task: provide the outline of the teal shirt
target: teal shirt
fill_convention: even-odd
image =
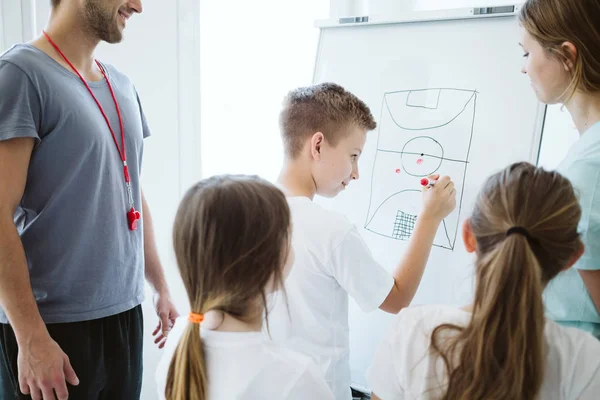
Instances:
[[[582,210],[582,216],[579,227],[580,234],[585,247],[584,254],[574,267],[561,273],[551,281],[545,291],[544,297],[548,319],[549,318],[563,325],[572,326],[588,331],[600,339],[600,316],[578,271],[576,270],[600,270],[600,123],[597,123],[586,131],[570,150],[566,158],[558,167],[558,171],[570,180],[574,187],[578,196]]]

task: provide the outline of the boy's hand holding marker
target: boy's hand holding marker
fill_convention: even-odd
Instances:
[[[456,208],[456,191],[453,182],[449,176],[440,177],[439,173],[422,179],[421,184],[423,187],[423,207],[421,215],[431,219],[436,222],[440,222]]]

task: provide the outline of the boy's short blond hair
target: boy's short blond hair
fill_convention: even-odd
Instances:
[[[368,106],[357,97],[339,85],[332,83],[323,83],[316,85],[295,89],[289,93],[284,100],[283,108],[280,114],[280,127],[286,155],[291,158],[296,158],[301,152],[306,140],[317,132],[322,132],[329,145],[336,146],[347,130],[354,125],[368,131],[376,129],[377,125]]]

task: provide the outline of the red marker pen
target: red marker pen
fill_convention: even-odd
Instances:
[[[438,180],[434,180],[426,178],[422,178],[420,182],[422,186],[429,186],[429,187],[434,185],[437,181]]]

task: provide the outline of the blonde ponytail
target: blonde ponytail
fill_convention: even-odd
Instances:
[[[268,315],[266,290],[270,287],[283,288],[283,271],[290,247],[291,216],[285,195],[274,185],[255,176],[233,175],[222,175],[205,179],[188,190],[179,206],[173,230],[173,243],[178,266],[188,297],[191,309],[190,320],[197,323],[188,323],[177,347],[169,368],[165,390],[166,400],[206,400],[208,395],[208,376],[204,349],[199,326],[207,312],[217,311],[242,321]]]
[[[169,368],[168,373],[165,394],[166,400],[204,400],[208,399],[206,366],[202,341],[200,335],[199,326],[188,322],[188,325],[177,347]]]
[[[434,330],[432,337],[432,348],[441,354],[449,374],[449,385],[444,399],[529,400],[534,399],[541,386],[544,372],[544,346],[543,342],[544,316],[540,267],[527,239],[521,235],[513,235],[479,261],[476,267],[481,273],[482,278],[477,287],[471,323],[465,328],[452,325],[441,325]],[[438,338],[445,329],[452,329],[460,332],[449,348],[444,352]],[[451,358],[460,343],[461,349],[457,363]]]
[[[577,229],[581,214],[581,210],[570,182],[556,172],[549,172],[526,163],[518,163],[489,178],[480,194],[468,224],[476,242],[477,259],[475,267],[476,279],[475,296],[471,319],[467,326],[445,324],[435,328],[431,337],[431,349],[443,359],[447,375],[447,388],[442,398],[448,400],[532,400],[536,398],[543,382],[545,365],[544,310],[542,295],[544,286],[569,264],[571,257],[582,248]]]

